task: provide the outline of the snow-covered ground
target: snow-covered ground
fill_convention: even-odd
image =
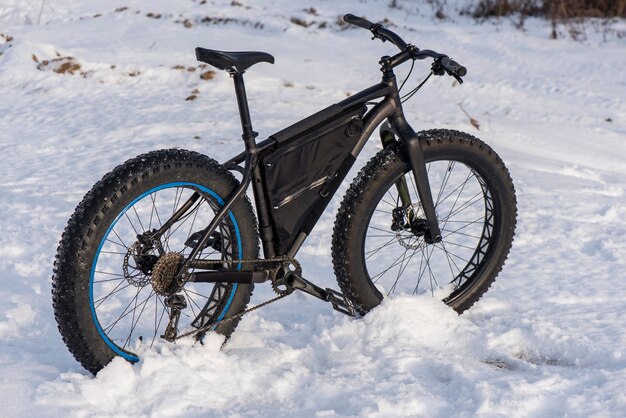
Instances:
[[[569,416],[626,416],[626,153],[626,23],[622,20],[599,32],[589,24],[586,41],[550,40],[548,22],[529,20],[523,33],[506,21],[479,24],[451,13],[448,20],[436,20],[429,4],[400,2],[402,9],[388,8],[389,1],[178,1],[36,1],[0,0],[0,383],[1,416]],[[230,78],[222,71],[206,81],[192,51],[197,46],[228,50],[264,50],[276,56],[276,65],[259,64],[245,74],[255,129],[264,136],[378,81],[378,58],[393,51],[392,46],[372,41],[365,31],[340,28],[336,18],[349,11],[376,20],[389,19],[405,39],[421,47],[445,52],[467,66],[469,73],[462,87],[445,77],[432,80],[405,108],[415,128],[445,127],[469,131],[489,143],[506,161],[516,185],[519,207],[518,231],[510,259],[493,287],[476,306],[461,317],[432,297],[389,299],[362,320],[347,319],[319,301],[298,294],[247,316],[223,351],[219,336],[209,336],[204,346],[160,344],[134,365],[116,359],[95,378],[83,370],[64,347],[51,311],[51,264],[62,229],[83,194],[105,173],[128,158],[151,149],[174,147],[201,151],[221,161],[241,151],[239,122]],[[329,247],[332,221],[345,184],[300,254],[306,277],[321,285],[335,288]],[[272,295],[270,287],[258,286],[252,302],[261,302]],[[380,148],[373,139],[359,159],[363,163]],[[428,71],[428,63],[418,61],[411,84]],[[459,105],[481,124],[477,132]],[[65,63],[65,75],[52,71]]]

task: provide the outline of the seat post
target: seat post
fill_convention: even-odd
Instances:
[[[231,76],[233,77],[239,112],[240,116],[243,134],[242,135],[245,145],[247,151],[256,150],[256,144],[255,139],[258,134],[252,130],[252,126],[245,87],[243,76],[243,72],[231,71]]]

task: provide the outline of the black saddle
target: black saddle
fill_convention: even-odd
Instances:
[[[213,50],[198,47],[196,50],[196,56],[198,61],[204,62],[222,70],[231,71],[242,73],[247,69],[253,65],[260,62],[267,62],[273,64],[275,61],[273,56],[267,53],[254,51],[240,52],[229,52]]]

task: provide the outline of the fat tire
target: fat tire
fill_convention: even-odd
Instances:
[[[214,160],[199,153],[184,150],[166,149],[144,154],[125,162],[103,177],[84,197],[71,217],[63,233],[56,254],[52,279],[52,297],[55,319],[64,342],[77,361],[86,369],[95,374],[111,361],[116,355],[99,334],[93,321],[89,297],[90,287],[90,268],[99,244],[108,226],[117,215],[117,210],[124,207],[144,191],[164,183],[175,181],[188,181],[209,187],[225,200],[240,183],[226,169]],[[232,210],[240,230],[244,259],[256,259],[259,253],[257,225],[249,198],[244,197]],[[251,297],[253,286],[239,284],[226,315],[230,316],[245,309]],[[238,318],[219,325],[215,331],[228,337],[234,330],[239,322]]]
[[[340,288],[362,316],[380,303],[382,299],[368,275],[363,262],[363,241],[369,222],[369,216],[378,203],[382,187],[389,184],[389,178],[409,168],[409,163],[403,146],[400,142],[396,142],[375,155],[359,173],[344,196],[334,224],[332,244],[332,255],[334,271]],[[515,191],[510,175],[502,160],[490,147],[474,136],[462,132],[451,130],[438,129],[419,132],[418,135],[427,163],[443,153],[456,156],[480,171],[489,183],[499,208],[499,226],[493,250],[482,268],[481,273],[459,297],[444,301],[460,314],[471,307],[489,288],[504,265],[513,242],[517,213]]]

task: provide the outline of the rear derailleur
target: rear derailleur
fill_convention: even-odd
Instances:
[[[175,294],[166,298],[164,302],[165,306],[170,309],[170,318],[163,335],[160,337],[169,342],[174,342],[177,338],[178,326],[181,313],[187,306],[186,300],[184,296],[179,294]]]

